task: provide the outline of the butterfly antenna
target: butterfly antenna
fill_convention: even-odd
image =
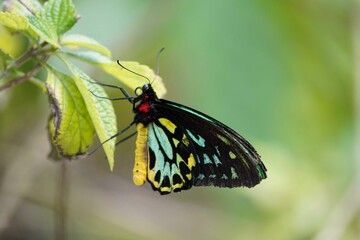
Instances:
[[[155,76],[151,83],[149,84],[152,84],[156,79],[159,73],[160,69],[160,57],[161,53],[166,49],[164,47],[160,49],[157,55],[156,60],[156,71]]]
[[[120,60],[117,60],[118,65],[119,65],[126,70],[134,74],[144,78],[148,80],[149,84],[150,83],[150,79],[147,77],[131,70],[126,67],[120,63]]]

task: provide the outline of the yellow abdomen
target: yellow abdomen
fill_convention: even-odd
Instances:
[[[143,124],[138,122],[137,127],[137,136],[135,146],[136,144],[135,155],[135,163],[133,171],[133,181],[135,185],[140,186],[144,184],[147,178],[147,173],[148,151],[147,141],[148,135],[148,131],[147,127]]]

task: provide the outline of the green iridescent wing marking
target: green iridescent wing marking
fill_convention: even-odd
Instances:
[[[202,113],[188,107],[165,100],[160,100],[153,105],[159,118],[148,125],[149,131],[148,137],[149,145],[149,167],[148,180],[152,184],[153,188],[163,194],[169,193],[172,191],[180,191],[195,186],[202,186],[213,185],[219,187],[226,187],[230,188],[243,186],[252,187],[258,184],[261,180],[266,178],[266,169],[259,156],[250,143],[233,130],[216,120]]]

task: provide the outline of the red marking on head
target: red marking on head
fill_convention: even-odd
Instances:
[[[148,113],[149,111],[149,102],[146,102],[142,103],[139,107],[139,111],[142,112]]]

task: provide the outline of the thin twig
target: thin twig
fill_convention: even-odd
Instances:
[[[69,187],[68,182],[69,181],[68,176],[68,163],[66,159],[62,159],[59,181],[58,190],[56,197],[57,201],[56,212],[56,219],[55,224],[56,222],[55,230],[56,228],[55,235],[56,233],[55,239],[58,240],[66,240],[67,238],[66,226],[67,212],[68,188]]]
[[[2,79],[8,76],[10,72],[9,71],[10,68],[17,66],[17,67],[21,66],[21,64],[27,60],[33,53],[34,52],[34,48],[30,48],[28,51],[21,56],[15,61],[11,64],[7,66],[3,72],[0,77],[0,79]]]
[[[31,14],[35,16],[36,15],[34,11],[26,4],[21,0],[18,1],[31,13]]]
[[[15,79],[7,83],[2,86],[0,86],[0,91],[7,89],[23,82],[37,74],[40,70],[42,66],[41,64],[37,64],[32,71],[26,73],[22,76]]]
[[[7,89],[23,82],[34,76],[41,70],[43,64],[39,63],[37,64],[36,64],[33,70],[26,73],[22,76],[14,79],[7,83],[2,86],[0,86],[0,91]],[[42,61],[48,61],[46,60],[50,57],[49,56],[45,56]]]
[[[10,72],[9,70],[13,67],[19,67],[28,60],[32,57],[40,53],[42,49],[48,45],[48,43],[46,42],[44,42],[39,45],[40,46],[30,48],[29,50],[22,55],[16,60],[11,64],[6,67],[0,76],[0,80],[8,76]]]

